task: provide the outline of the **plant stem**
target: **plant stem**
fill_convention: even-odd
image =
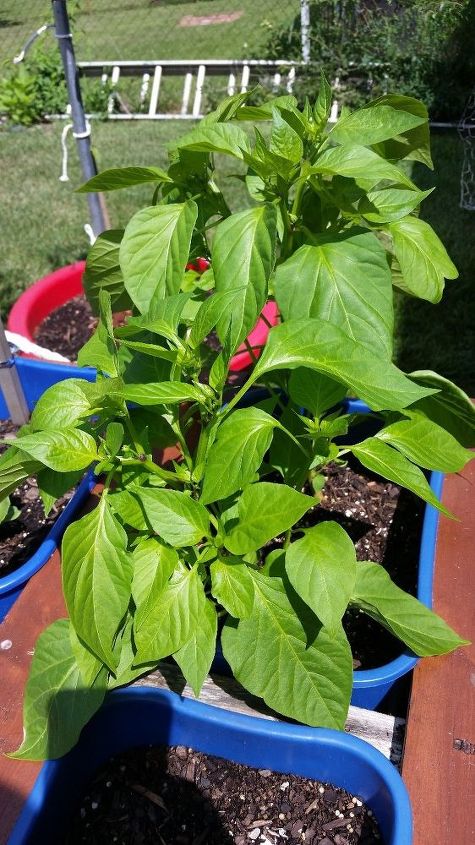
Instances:
[[[297,187],[293,202],[292,209],[292,214],[298,217],[300,213],[301,205],[304,191],[306,183],[302,177]]]
[[[121,465],[126,466],[140,466],[149,472],[158,476],[172,486],[176,486],[182,483],[175,473],[166,470],[161,467],[152,460],[148,458],[141,460],[138,458],[125,458],[121,460]]]
[[[244,342],[244,343],[253,363],[256,364],[257,362],[257,357],[253,348],[250,344],[247,338],[246,338]]]
[[[254,372],[245,383],[235,395],[229,402],[223,410],[222,417],[226,416],[235,406],[243,397],[255,381],[255,377]]]

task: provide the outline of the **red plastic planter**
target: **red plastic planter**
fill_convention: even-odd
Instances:
[[[40,279],[25,291],[15,303],[9,315],[7,327],[10,331],[15,332],[34,342],[34,332],[40,324],[50,313],[75,297],[83,293],[82,278],[86,263],[82,261],[62,268]],[[255,348],[255,356],[258,357],[269,333],[269,326],[260,318],[256,326],[248,338],[251,347]],[[234,372],[240,371],[251,365],[252,360],[243,343],[231,361],[230,370]],[[275,302],[268,302],[262,312],[268,322],[274,325],[278,322],[278,312]]]

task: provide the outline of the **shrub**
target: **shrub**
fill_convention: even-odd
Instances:
[[[376,96],[392,90],[422,99],[428,107],[432,119],[458,120],[475,79],[475,61],[473,47],[475,36],[475,3],[471,0],[436,2],[432,0],[341,0],[310,0],[311,25],[310,29],[311,65],[299,72],[295,90],[301,102],[312,86],[317,87],[320,68],[324,67],[330,78],[339,80],[338,99],[353,108],[362,104],[370,94]],[[290,27],[274,32],[268,41],[267,54],[269,58],[301,60],[301,32],[299,15]]]

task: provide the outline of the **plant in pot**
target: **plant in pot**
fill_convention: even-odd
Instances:
[[[60,756],[75,743],[84,724],[101,705],[107,690],[127,684],[171,655],[197,694],[214,658],[218,628],[224,654],[237,680],[278,712],[307,724],[342,729],[350,700],[353,672],[351,650],[341,622],[348,605],[379,621],[418,655],[443,654],[465,643],[439,616],[396,586],[379,564],[357,561],[353,543],[339,523],[314,521],[327,467],[354,457],[365,467],[405,487],[444,512],[422,470],[459,471],[471,456],[466,447],[473,431],[473,409],[458,387],[432,373],[403,374],[391,361],[392,318],[391,263],[399,285],[436,297],[454,268],[435,234],[413,213],[423,196],[392,160],[403,154],[427,160],[425,111],[414,101],[392,95],[340,120],[329,134],[325,133],[331,93],[324,81],[315,107],[299,111],[290,97],[260,109],[246,107],[244,94],[230,98],[174,149],[168,173],[133,168],[96,177],[87,189],[150,181],[161,182],[153,205],[135,214],[123,234],[105,235],[92,248],[89,266],[97,271],[90,292],[100,314],[97,330],[80,354],[80,364],[98,367],[96,384],[76,379],[68,391],[55,385],[42,396],[12,454],[20,468],[26,460],[61,475],[72,461],[95,462],[106,481],[97,508],[67,528],[62,547],[63,589],[70,619],[54,623],[38,639],[25,698],[25,737],[16,757],[40,759]],[[244,385],[230,396],[226,389],[229,362],[265,304],[270,288],[275,291],[284,322],[270,330],[267,344]],[[231,215],[212,179],[212,152],[228,152],[246,161],[252,171],[246,178],[261,204]],[[274,117],[269,143],[257,132],[254,149],[234,118],[256,119]],[[362,415],[338,405],[349,392],[367,403],[375,427],[369,434],[360,428]],[[154,458],[154,448],[177,441],[182,457],[166,467]],[[198,278],[185,274],[185,264],[204,254],[211,258],[211,269]],[[123,327],[113,328],[112,308],[131,301],[134,313]],[[240,406],[251,386],[264,385],[267,395],[250,407]],[[203,343],[215,329],[221,346],[212,350]],[[428,264],[424,238],[438,247]],[[424,276],[412,272],[422,254]],[[354,133],[368,146],[353,144]]]

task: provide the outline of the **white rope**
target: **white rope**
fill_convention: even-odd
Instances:
[[[91,225],[89,223],[85,223],[83,228],[88,238],[91,247],[95,242],[96,240],[96,235],[95,235]]]
[[[62,158],[62,165],[61,174],[59,177],[59,181],[64,182],[69,182],[68,167],[68,157],[67,138],[68,134],[73,128],[73,123],[67,123],[64,127],[61,134]],[[86,130],[83,132],[72,132],[74,138],[79,139],[90,137],[91,133],[91,126],[88,120],[86,123]]]
[[[62,159],[62,165],[61,174],[59,177],[59,181],[64,182],[69,182],[68,169],[68,157],[67,140],[67,136],[69,132],[73,127],[72,123],[67,123],[63,128],[61,135]]]
[[[15,332],[5,331],[5,335],[8,342],[16,347],[23,352],[35,355],[37,357],[47,360],[59,362],[69,363],[69,359],[57,353],[38,345],[21,335]]]

